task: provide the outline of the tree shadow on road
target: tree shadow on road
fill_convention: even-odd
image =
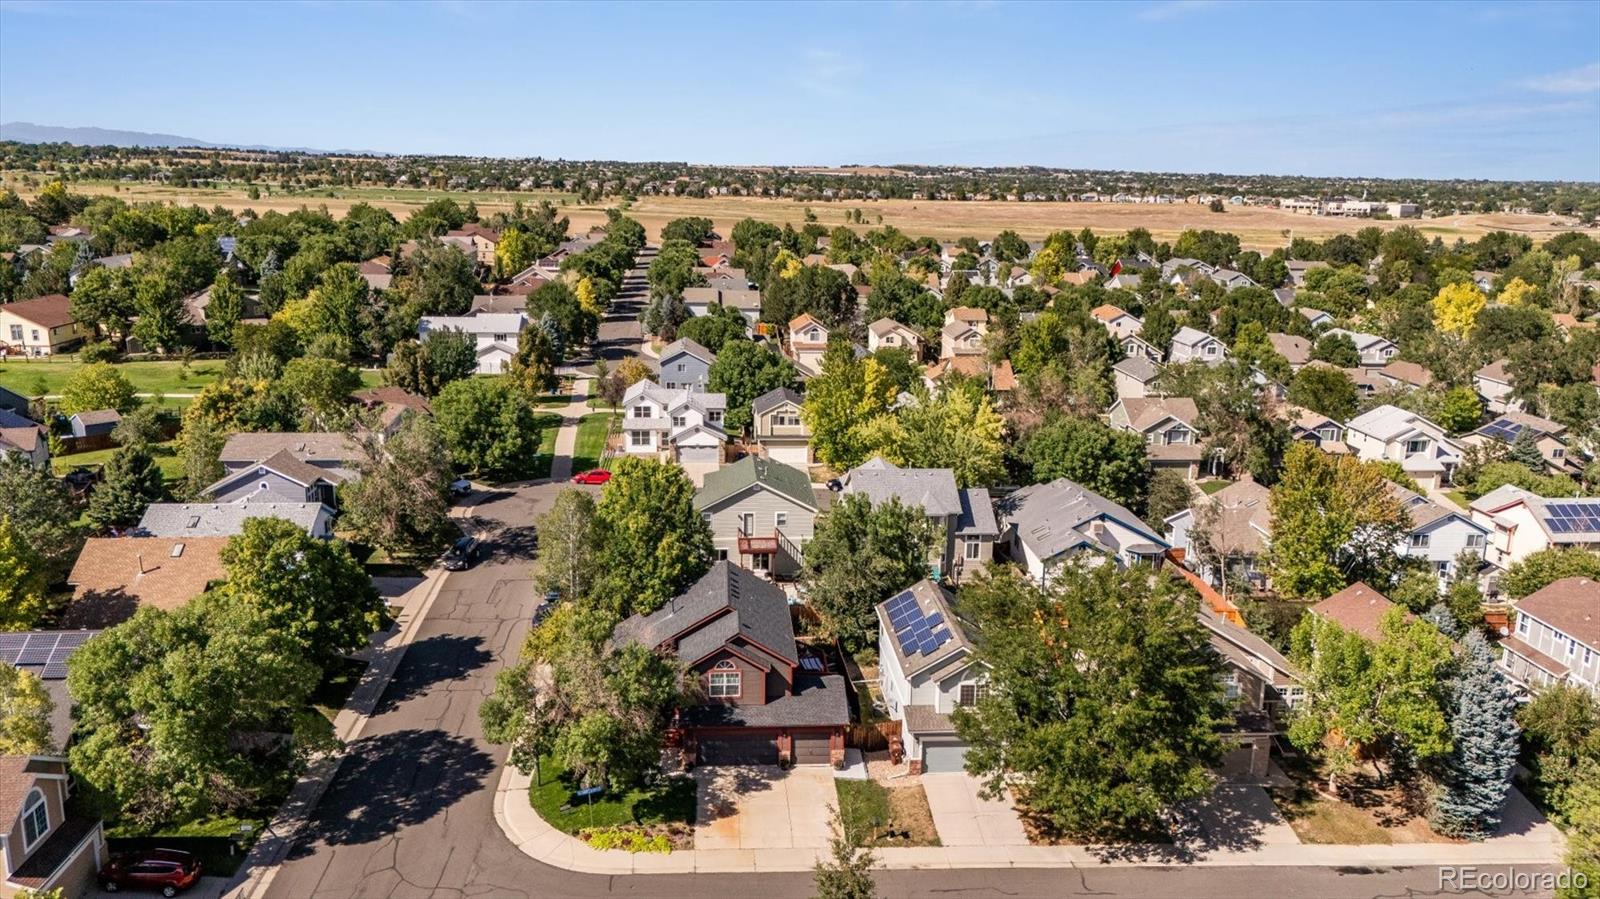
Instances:
[[[413,643],[406,651],[406,655],[377,706],[377,714],[392,711],[401,704],[424,693],[433,685],[462,678],[489,663],[494,656],[483,647],[482,637],[445,634],[431,637]]]
[[[467,796],[483,788],[486,778],[496,769],[493,760],[470,741],[444,731],[411,729],[362,739],[351,745],[333,787],[319,806],[306,835],[289,854],[292,859],[312,855],[318,842],[336,846],[371,842],[396,832],[399,828],[428,821]]]

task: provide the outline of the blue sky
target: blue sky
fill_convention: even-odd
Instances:
[[[1600,3],[1466,2],[1435,4],[1148,2],[1107,5],[1008,2],[801,4],[501,4],[489,2],[75,3],[0,0],[0,121],[157,131],[219,142],[484,155],[744,163],[877,163],[1012,164],[1191,172],[1600,180]]]

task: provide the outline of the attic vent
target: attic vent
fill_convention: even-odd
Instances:
[[[201,516],[193,516],[189,519],[188,528],[193,529],[198,527],[201,521]]]
[[[180,542],[174,544],[170,552],[170,557],[175,558],[181,557],[184,549],[184,544]]]

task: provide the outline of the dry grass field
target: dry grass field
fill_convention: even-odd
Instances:
[[[1055,230],[1089,228],[1102,233],[1119,233],[1135,227],[1146,227],[1158,240],[1170,241],[1186,228],[1209,228],[1236,233],[1246,247],[1265,251],[1286,244],[1284,233],[1319,239],[1373,225],[1387,229],[1409,223],[1431,236],[1472,240],[1492,229],[1527,234],[1538,242],[1577,226],[1569,219],[1555,215],[1477,214],[1393,221],[1304,216],[1266,207],[1229,207],[1226,213],[1211,213],[1205,206],[1185,204],[1162,205],[927,201],[894,200],[804,204],[788,200],[736,197],[706,199],[646,196],[633,203],[628,212],[655,236],[666,222],[685,216],[711,217],[720,233],[727,234],[736,222],[747,217],[800,227],[808,207],[826,227],[842,225],[847,210],[861,208],[865,219],[859,230],[889,224],[908,234],[950,240],[965,236],[988,238],[1008,228],[1028,239],[1041,239]],[[360,201],[387,208],[402,219],[413,210],[441,196],[474,203],[484,213],[507,209],[519,199],[526,203],[547,199],[561,206],[575,233],[604,222],[606,204],[579,205],[573,195],[542,192],[464,192],[395,188],[328,188],[266,195],[250,201],[243,187],[183,188],[143,183],[75,182],[71,190],[92,195],[112,194],[130,201],[160,201],[261,211],[324,207],[338,216]],[[0,173],[0,179],[28,197],[15,173]]]

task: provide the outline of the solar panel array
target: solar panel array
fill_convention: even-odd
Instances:
[[[66,663],[69,656],[99,631],[41,632],[0,633],[0,660],[16,667],[41,670],[34,672],[44,680],[63,680],[67,675]]]
[[[952,638],[942,613],[924,614],[912,592],[907,590],[890,599],[885,608],[897,641],[905,655],[910,656],[918,654],[930,655]]]
[[[1546,504],[1547,522],[1552,532],[1561,533],[1600,532],[1600,501],[1587,501],[1585,502],[1552,502]]]
[[[1504,418],[1500,418],[1481,428],[1480,432],[1493,438],[1509,443],[1513,442],[1523,429],[1523,425]]]

